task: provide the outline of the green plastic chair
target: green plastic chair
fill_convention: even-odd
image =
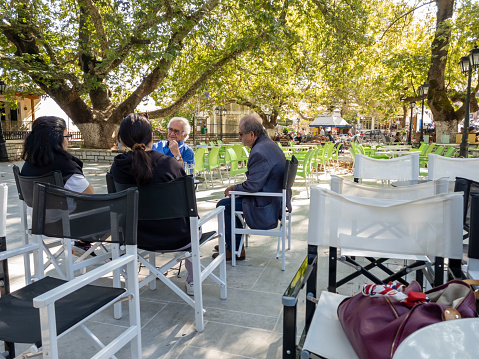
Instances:
[[[420,156],[420,168],[426,168],[428,163],[428,157],[424,158],[425,157]],[[434,150],[433,154],[440,155],[442,155],[444,151],[444,146],[439,146]]]
[[[240,168],[238,164],[239,161],[233,148],[227,148],[226,151],[227,162],[229,162],[230,168],[229,170],[228,185],[230,185],[230,181],[233,176],[235,182],[233,183],[236,183],[236,175],[240,174],[244,174],[247,170],[246,166]]]
[[[424,150],[425,152],[425,147],[429,146],[423,142],[422,141],[419,148],[411,148],[410,151],[420,151],[422,155]]]
[[[311,183],[311,161],[315,150],[310,148],[303,160],[299,162],[299,165],[297,170],[296,175],[304,179],[305,181],[306,188],[307,192],[307,196],[309,199],[309,186]]]
[[[200,172],[206,173],[205,172],[204,159],[206,151],[206,148],[197,148],[194,155],[195,161],[195,167],[194,169],[195,175]],[[204,176],[205,180],[205,184],[207,188],[208,187],[206,175]]]
[[[236,155],[239,162],[244,162],[245,165],[247,161],[249,157],[249,155],[247,151],[246,151],[244,146],[239,144],[233,146],[233,150],[234,150]]]
[[[432,144],[426,145],[429,147],[426,147],[420,155],[420,162],[423,161],[427,162],[428,160],[428,154],[432,153],[432,152],[435,148],[436,147],[435,143],[430,143]]]
[[[337,165],[339,166],[339,153],[341,148],[343,144],[344,143],[339,143],[337,147],[333,147],[332,160],[335,160]]]
[[[444,155],[444,157],[454,157],[456,150],[456,148],[452,146],[449,146]]]
[[[221,179],[221,183],[223,184],[223,180],[220,168],[219,157],[219,152],[220,148],[218,147],[214,147],[210,150],[209,154],[208,159],[209,160],[204,162],[204,169],[209,171],[211,180],[213,187],[213,178],[212,171],[213,169],[217,169]]]

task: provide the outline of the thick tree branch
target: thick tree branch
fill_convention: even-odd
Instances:
[[[105,32],[102,19],[97,7],[94,5],[92,0],[85,0],[86,4],[91,16],[101,48],[103,52],[103,58],[105,53],[109,49],[108,43],[108,39]]]
[[[185,25],[181,26],[172,34],[167,47],[164,52],[166,54],[170,54],[203,18],[207,14],[213,10],[218,4],[220,0],[209,0],[198,10],[194,14],[185,17],[188,20]],[[128,43],[116,49],[115,53],[117,54],[112,61],[102,63],[95,69],[95,73],[100,75],[105,74],[120,65],[129,54],[129,52],[134,45],[140,43],[138,38],[133,35]],[[158,17],[154,20],[146,21],[139,25],[133,32],[134,34],[138,34],[142,33],[148,29],[165,20],[165,19]],[[176,58],[176,56],[172,56],[166,63],[166,68],[169,69],[170,65]],[[164,18],[168,19],[170,15],[168,11]],[[165,68],[165,64],[163,63],[158,67]],[[149,40],[141,40],[145,42]]]
[[[222,67],[229,61],[245,51],[249,49],[249,47],[245,47],[234,50],[226,55],[220,60],[214,64],[204,71],[192,85],[184,92],[182,96],[171,105],[163,109],[156,110],[149,113],[150,118],[155,118],[164,117],[175,113],[195,94],[197,89],[205,82],[210,78],[212,74]]]
[[[418,9],[422,7],[430,4],[435,2],[435,0],[427,3],[422,4],[414,8],[403,14],[394,20],[386,29],[383,33],[379,40],[380,41],[381,41],[389,29],[397,22],[402,18],[408,15]]]

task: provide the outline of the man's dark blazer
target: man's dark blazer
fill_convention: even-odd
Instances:
[[[261,136],[255,142],[251,150],[247,165],[248,169],[246,173],[247,180],[240,184],[234,186],[233,191],[256,192],[268,192],[281,193],[283,185],[283,179],[285,172],[286,159],[284,154],[280,147],[269,138],[265,136]],[[245,221],[251,229],[274,229],[278,224],[278,220],[281,216],[281,198],[244,196],[242,204]]]

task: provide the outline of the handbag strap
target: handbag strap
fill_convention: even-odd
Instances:
[[[479,280],[471,279],[465,279],[462,281],[471,286],[473,285],[475,286],[479,286]],[[476,301],[479,301],[479,289],[478,289],[474,291],[474,293]]]

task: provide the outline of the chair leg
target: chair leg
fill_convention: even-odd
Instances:
[[[218,167],[218,170],[220,177],[222,185],[223,185],[223,177],[222,176],[220,167]]]
[[[113,271],[113,287],[116,288],[121,288],[120,270],[118,269]],[[120,251],[119,244],[114,243],[111,247],[112,256],[112,260],[116,259],[120,257]],[[121,302],[114,304],[114,318],[119,320],[122,316],[122,311]]]
[[[72,280],[74,277],[73,263],[72,244],[72,240],[68,238],[64,238],[63,240],[62,238],[63,245],[65,248],[65,257],[67,276],[67,280]]]
[[[149,261],[153,267],[156,267],[156,256],[155,252],[149,252],[148,255]],[[156,290],[156,280],[154,280],[150,282],[149,285],[150,290]]]
[[[306,175],[305,177],[305,181],[307,194],[307,198],[310,198],[309,189],[309,185],[308,180]]]
[[[291,248],[291,217],[291,213],[289,213],[287,214],[288,228],[288,235],[287,233],[288,239],[288,250],[292,249]]]

